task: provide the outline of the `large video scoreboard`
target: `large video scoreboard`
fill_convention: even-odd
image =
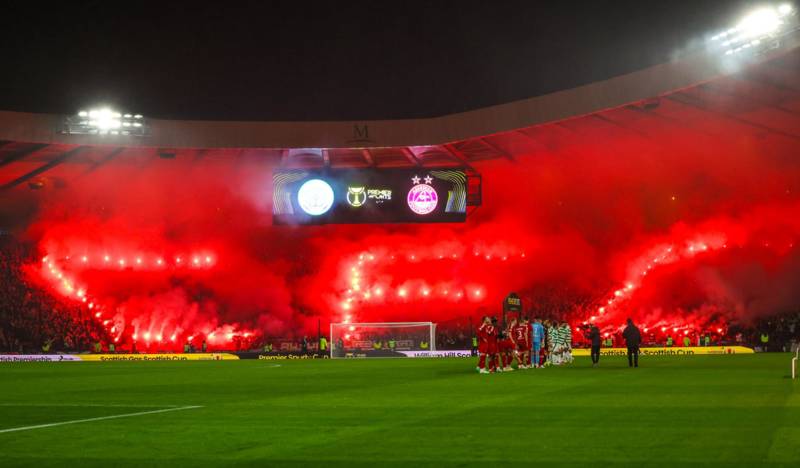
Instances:
[[[273,224],[393,223],[464,222],[466,218],[467,196],[467,175],[462,169],[371,169],[279,170],[273,173]]]

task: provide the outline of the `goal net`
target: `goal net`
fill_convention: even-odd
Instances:
[[[387,323],[331,323],[331,358],[356,357],[402,357],[407,355],[403,352],[436,351],[435,334],[436,325],[431,322],[391,322]]]

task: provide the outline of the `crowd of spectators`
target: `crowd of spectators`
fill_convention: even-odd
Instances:
[[[789,312],[760,320],[757,324],[751,338],[755,345],[763,348],[769,351],[789,351],[796,352],[800,343],[800,310],[792,312]],[[767,337],[766,343],[762,338]]]
[[[101,326],[84,313],[81,307],[67,303],[54,296],[25,275],[23,266],[35,261],[35,249],[7,234],[0,234],[0,352],[28,353],[32,352],[89,351],[95,342],[107,339]]]
[[[471,323],[468,319],[456,319],[445,322],[437,323],[436,328],[436,345],[438,350],[461,350],[470,349],[472,345],[473,327]]]
[[[91,351],[98,342],[109,343],[109,338],[103,328],[77,303],[73,304],[54,295],[27,275],[24,266],[36,263],[36,252],[33,246],[26,244],[7,234],[0,234],[0,352],[30,353],[35,352]],[[686,337],[692,345],[743,345],[771,351],[795,351],[800,341],[800,309],[763,319],[750,326],[731,326],[722,333],[712,330],[705,332],[693,331],[689,334],[662,332],[656,329],[643,331],[643,345],[664,346],[669,336],[676,347],[683,345]],[[467,317],[436,324],[436,345],[438,349],[469,349],[472,345],[474,326]],[[564,301],[547,301],[548,297],[561,297],[570,291],[537,291],[535,299],[539,310],[548,310],[553,317],[574,313],[574,300],[570,310]],[[387,333],[395,340],[419,339],[417,330],[390,330],[371,338],[380,341],[389,341]],[[603,338],[604,347],[620,343],[619,337],[614,334]],[[577,346],[581,345],[582,333],[573,333]],[[236,349],[247,349],[253,343],[238,343]],[[300,348],[299,342],[291,348]],[[316,346],[316,338],[310,342]]]

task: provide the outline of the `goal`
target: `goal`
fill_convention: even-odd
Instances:
[[[331,342],[330,348],[331,358],[358,357],[401,357],[406,356],[404,352],[415,352],[436,351],[435,334],[436,324],[431,322],[387,322],[385,323],[332,323],[330,332]]]

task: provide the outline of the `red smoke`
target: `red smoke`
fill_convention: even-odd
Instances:
[[[501,300],[509,291],[518,291],[533,314],[567,316],[582,321],[592,319],[607,329],[617,328],[629,315],[649,328],[721,327],[797,308],[800,265],[797,244],[800,228],[800,166],[795,138],[739,131],[730,121],[703,129],[704,123],[685,118],[697,130],[643,120],[637,134],[611,129],[587,117],[529,131],[541,144],[514,150],[516,161],[492,160],[476,165],[483,176],[484,204],[462,225],[379,225],[296,227],[271,227],[271,166],[255,159],[143,160],[126,154],[88,174],[75,162],[54,171],[66,183],[34,200],[38,210],[18,227],[100,304],[124,341],[127,333],[162,335],[162,339],[215,336],[316,334],[318,320],[325,331],[331,321],[443,321],[487,312],[499,314]],[[155,267],[153,259],[212,255],[214,263],[200,268]],[[149,268],[95,265],[107,252],[112,258],[146,256]],[[20,189],[13,203],[31,203],[33,195]],[[91,266],[75,263],[82,255],[91,255]],[[669,116],[675,110],[666,102],[659,111]]]

